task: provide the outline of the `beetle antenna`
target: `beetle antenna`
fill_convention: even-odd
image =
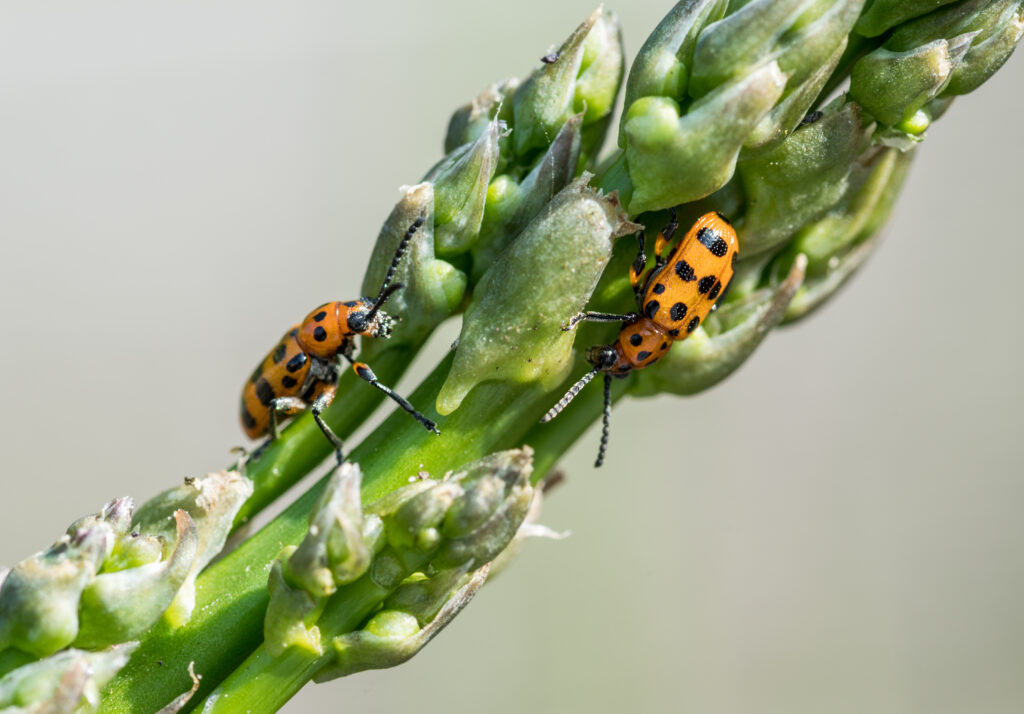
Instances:
[[[389,290],[390,285],[400,261],[407,249],[411,239],[418,229],[423,225],[425,218],[421,215],[410,225],[397,247],[395,253],[382,284],[379,292],[374,304],[371,314],[375,313],[387,298],[397,289],[402,286],[397,286]]]
[[[367,314],[365,318],[366,323],[370,324],[373,320],[383,304],[389,299],[391,295],[404,287],[404,283],[394,283],[381,293],[375,301],[371,309]]]
[[[593,378],[600,372],[600,368],[595,368],[582,376],[548,412],[544,416],[539,423],[546,423],[554,419]]]
[[[596,468],[602,466],[605,456],[609,438],[611,403],[611,375],[606,373],[604,383],[604,403],[602,425],[602,432],[598,455],[594,465]]]

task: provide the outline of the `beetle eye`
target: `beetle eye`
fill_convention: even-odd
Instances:
[[[347,321],[349,330],[356,333],[363,333],[366,329],[367,325],[365,312],[359,311],[348,316]]]

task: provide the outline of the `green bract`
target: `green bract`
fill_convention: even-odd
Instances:
[[[426,179],[434,185],[434,250],[442,256],[458,255],[468,250],[477,239],[483,217],[487,188],[497,168],[499,153],[499,140],[505,129],[504,123],[494,119],[474,142],[458,148],[428,174]]]
[[[223,471],[208,474],[201,478],[188,478],[183,485],[161,494],[142,505],[135,514],[134,527],[137,532],[163,537],[167,543],[181,531],[173,517],[178,509],[188,513],[195,525],[197,541],[196,554],[183,584],[165,614],[170,624],[177,626],[187,621],[193,612],[195,600],[195,580],[201,570],[220,553],[233,526],[235,516],[253,492],[253,482],[236,472]]]
[[[933,7],[943,5],[941,9],[924,15],[924,3],[908,2],[898,9],[886,7],[890,3],[877,3],[879,13],[891,18],[901,14],[917,18],[897,26],[881,47],[857,62],[851,73],[851,96],[858,101],[882,123],[911,135],[921,135],[932,117],[920,113],[934,97],[966,94],[980,86],[1009,58],[1024,32],[1024,0],[963,0],[952,4],[936,2],[928,3]],[[871,34],[888,21],[876,25],[871,22],[865,32]]]
[[[196,525],[187,512],[178,509],[174,514],[176,533],[174,549],[163,562],[155,562],[113,572],[98,574],[81,593],[79,604],[79,630],[74,642],[77,647],[100,647],[136,638],[152,625],[169,607],[196,564],[199,541]],[[192,612],[189,606],[185,617]]]
[[[998,12],[985,15],[983,23],[971,23],[970,28],[978,32],[969,49],[957,68],[943,92],[943,96],[952,96],[968,94],[978,88],[994,74],[1009,58],[1024,34],[1024,3],[1020,0],[1008,0],[995,5]]]
[[[465,317],[451,371],[437,399],[437,410],[444,415],[455,410],[474,385],[487,380],[536,381],[549,389],[562,382],[571,363],[572,334],[560,330],[567,317],[584,308],[610,256],[613,238],[635,232],[639,227],[628,221],[615,199],[588,188],[586,176],[567,187],[554,198],[541,215],[531,222],[481,279]]]
[[[868,0],[864,10],[855,27],[856,31],[860,34],[869,37],[880,35],[893,27],[906,21],[930,12],[938,7],[952,3],[959,0]]]
[[[428,181],[415,186],[402,188],[402,197],[386,221],[376,242],[362,286],[363,294],[371,296],[376,294],[390,265],[399,242],[408,229],[418,217],[425,216],[427,220],[412,237],[405,257],[397,269],[395,280],[406,286],[391,297],[385,308],[402,319],[401,328],[387,341],[378,340],[364,343],[362,349],[367,354],[379,353],[397,345],[421,343],[437,325],[455,311],[463,298],[467,281],[465,274],[446,261],[435,257],[434,248],[434,228],[432,217],[435,200],[434,185]]]
[[[727,0],[684,0],[677,3],[655,29],[641,48],[630,70],[626,85],[624,107],[627,112],[634,102],[644,97],[653,96],[667,97],[676,100],[686,97],[693,61],[693,55],[698,36],[705,26],[722,18],[728,5]],[[625,146],[624,122],[620,127],[619,144]]]
[[[699,37],[694,54],[689,93],[692,97],[699,98],[724,83],[749,72],[751,68],[774,59],[795,85],[800,84],[820,67],[846,39],[863,2],[859,0],[753,0],[726,17],[706,28]]]
[[[755,128],[745,143],[746,154],[766,151],[776,146],[797,127],[815,103],[839,63],[847,46],[847,37],[863,3],[859,0],[844,0],[837,2],[816,2],[802,13],[778,45],[778,61],[781,70],[788,75],[786,91],[778,104]]]
[[[444,142],[444,151],[449,154],[465,144],[476,141],[487,130],[493,119],[499,119],[509,125],[512,120],[512,105],[511,98],[521,82],[515,78],[509,78],[486,89],[468,103],[454,112],[450,118]]]
[[[114,533],[100,528],[89,528],[64,537],[49,549],[14,566],[4,580],[0,589],[0,649],[15,647],[37,656],[46,656],[70,645],[78,634],[78,604],[82,592],[99,570],[106,554],[111,551]]]
[[[449,477],[464,487],[464,493],[448,510],[440,530],[443,541],[431,563],[437,568],[479,568],[494,559],[510,543],[526,517],[533,494],[530,479],[532,472],[532,451],[527,448],[495,455],[467,465]]]
[[[770,151],[794,130],[813,106],[841,60],[852,27],[863,3],[859,0],[756,0],[737,6],[720,2],[685,0],[676,5],[641,50],[628,78],[624,119],[620,131],[632,190],[627,203],[630,212],[639,213],[698,200],[722,188],[730,179],[742,149],[749,155]]]
[[[755,156],[775,147],[800,125],[807,115],[810,107],[816,102],[823,87],[832,75],[843,55],[845,43],[837,47],[833,55],[823,62],[817,71],[786,94],[751,131],[744,145],[744,157]]]
[[[622,51],[617,18],[599,8],[586,19],[558,50],[554,60],[545,64],[517,89],[513,101],[513,142],[517,156],[528,156],[531,151],[546,147],[570,116],[583,111],[588,138],[587,147],[591,152],[598,149],[606,127],[605,119],[610,116],[623,71]]]
[[[59,714],[81,711],[80,707],[90,709],[98,703],[100,690],[127,662],[137,643],[127,643],[98,652],[70,649],[26,665],[0,678],[0,712],[33,712]]]
[[[836,204],[846,192],[855,161],[868,144],[873,126],[864,126],[860,108],[855,104],[838,102],[826,109],[819,121],[802,126],[775,149],[740,165],[738,172],[746,194],[748,209],[739,226],[741,256],[748,257],[775,249],[787,242],[802,226],[820,217]]]
[[[372,515],[364,518],[361,505],[360,490],[362,476],[357,465],[345,463],[332,475],[317,505],[310,515],[310,528],[307,536],[288,560],[288,574],[292,581],[315,596],[324,597],[334,593],[338,586],[352,581],[364,574],[370,565],[372,553],[377,546],[382,529],[380,518]]]
[[[485,565],[507,546],[525,517],[533,493],[528,482],[532,462],[528,450],[496,454],[467,465],[442,481],[421,478],[368,507],[365,514],[360,501],[361,470],[356,464],[344,463],[333,473],[310,516],[309,529],[301,545],[285,548],[271,570],[269,586],[271,598],[264,622],[265,645],[270,655],[277,656],[293,645],[321,656],[323,636],[317,624],[331,596],[364,576],[383,589],[392,590],[429,561],[434,568],[467,570]],[[409,583],[398,590],[389,602],[394,606],[402,602],[406,611],[415,609],[413,601],[439,597],[424,594],[424,586]],[[464,584],[453,580],[445,586],[445,594],[435,607],[420,602],[416,607],[433,617],[450,591]],[[428,582],[436,584],[449,582],[434,578]]]
[[[236,473],[222,472],[199,479],[188,479],[185,485],[156,497],[134,512],[131,499],[118,499],[107,504],[99,514],[76,521],[53,547],[16,565],[0,582],[0,651],[9,646],[42,658],[72,644],[78,647],[97,648],[137,638],[164,614],[171,624],[183,624],[191,614],[194,597],[194,579],[200,570],[221,550],[238,509],[252,491],[252,483]]]
[[[881,48],[860,60],[851,71],[850,96],[880,122],[888,126],[896,126],[912,119],[917,112],[944,90],[956,69],[965,56],[975,35],[971,33],[959,36],[950,42],[942,39],[902,52],[895,52]],[[913,133],[920,133],[920,129],[916,129]]]
[[[519,182],[512,176],[507,174],[497,177],[489,187],[481,236],[474,252],[474,282],[478,282],[487,268],[531,220],[537,216],[553,197],[571,181],[579,164],[582,136],[583,114],[577,114],[566,121],[543,157],[531,171]]]
[[[626,112],[623,125],[626,138],[625,155],[633,190],[628,206],[630,213],[639,213],[697,200],[721,188],[731,178],[740,152],[748,136],[782,96],[785,86],[785,77],[775,62],[770,62],[737,79],[721,85],[692,104],[684,115],[679,103],[669,97],[648,97],[635,101]]]
[[[807,273],[809,280],[821,279],[834,268],[837,262],[852,246],[871,238],[887,220],[907,173],[913,153],[879,147],[868,152],[858,160],[851,175],[849,190],[827,215],[802,227],[775,261],[772,277],[777,277],[789,269],[798,254],[806,255],[808,262]]]
[[[401,586],[391,600],[406,598],[406,588],[414,588],[419,592],[425,593],[436,610],[424,619],[409,612],[391,608],[390,600],[382,611],[373,616],[361,630],[336,637],[332,642],[333,660],[315,675],[314,681],[321,682],[371,669],[380,669],[399,665],[414,656],[464,608],[480,589],[487,577],[487,565],[469,577],[463,569],[447,571],[428,579]]]
[[[292,584],[285,572],[286,565],[297,551],[297,546],[287,546],[272,565],[268,580],[269,602],[264,620],[264,645],[271,656],[280,656],[288,647],[297,647],[318,655],[322,653],[319,630],[315,625],[325,606],[325,596],[315,595],[297,584]]]

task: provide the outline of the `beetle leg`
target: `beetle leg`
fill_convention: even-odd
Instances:
[[[294,397],[278,397],[271,401],[269,406],[270,410],[269,417],[269,426],[270,442],[274,441],[278,438],[279,432],[277,418],[277,412],[283,412],[290,415],[307,408],[307,404],[301,399]]]
[[[579,313],[571,318],[568,323],[562,326],[562,331],[568,331],[572,329],[581,322],[585,321],[602,322],[620,322],[628,324],[634,324],[640,317],[639,313],[616,314],[610,313],[588,312]]]
[[[279,437],[278,412],[283,412],[286,416],[296,413],[308,407],[305,401],[295,397],[277,397],[268,404],[269,412],[269,424],[268,429],[269,435],[267,439],[249,454],[241,456],[237,467],[242,468],[246,463],[254,461],[261,457],[265,449]]]
[[[322,413],[331,403],[336,395],[337,384],[325,384],[313,401],[310,411],[317,425],[334,448],[336,457],[339,464],[344,463],[343,442],[323,419]]]
[[[638,242],[638,253],[630,269],[630,281],[638,301],[641,299],[642,285],[641,277],[646,265],[647,259],[645,253],[645,235],[642,230],[637,234]]]
[[[659,265],[664,265],[667,260],[666,250],[671,243],[678,228],[678,223],[675,208],[669,209],[669,221],[659,233],[655,245],[655,253],[658,259]]]
[[[388,387],[380,383],[370,367],[364,363],[352,360],[346,354],[345,356],[352,364],[353,369],[360,378],[381,391],[411,415],[428,430],[436,434],[440,434],[434,421],[428,419],[413,407],[411,403]]]

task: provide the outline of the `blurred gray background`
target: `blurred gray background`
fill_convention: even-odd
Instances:
[[[570,482],[548,501],[545,522],[574,533],[567,542],[536,542],[428,649],[402,668],[306,688],[288,712],[620,712],[1019,712],[1024,710],[1024,588],[1020,349],[1020,134],[1022,61],[1015,57],[987,86],[959,102],[930,132],[879,253],[835,301],[809,320],[774,335],[732,379],[698,398],[635,401],[616,408],[607,467],[590,469],[599,435],[590,432],[563,463]],[[5,3],[0,13],[0,201],[3,410],[0,563],[9,564],[50,543],[72,521],[117,495],[145,496],[229,462],[228,447],[244,442],[235,421],[239,385],[280,333],[318,302],[355,295],[372,242],[402,183],[414,183],[438,157],[448,113],[494,79],[526,73],[592,9],[594,0],[327,2]],[[617,5],[631,56],[671,4],[668,0],[631,0]],[[400,386],[409,389],[451,341],[450,328]]]

